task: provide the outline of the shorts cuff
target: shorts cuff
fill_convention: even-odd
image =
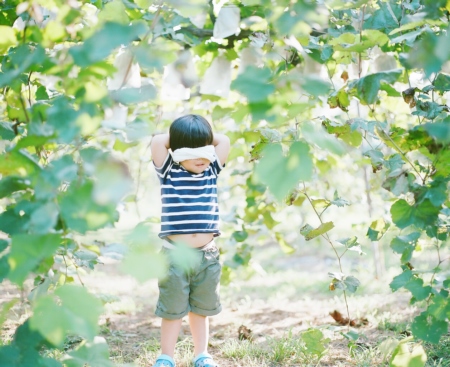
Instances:
[[[218,314],[222,311],[222,307],[220,304],[220,306],[213,310],[206,310],[193,306],[191,306],[190,312],[203,316],[214,316]]]
[[[182,318],[188,314],[190,310],[187,310],[182,313],[178,314],[173,314],[165,312],[158,308],[155,310],[155,314],[159,317],[166,319],[173,320],[181,319]]]

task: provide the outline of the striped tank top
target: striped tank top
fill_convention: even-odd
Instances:
[[[161,224],[161,230],[158,237],[164,238],[170,235],[183,234],[206,233],[214,233],[216,236],[220,235],[219,226],[219,212],[217,190],[217,178],[222,168],[217,160],[209,165],[205,171],[199,174],[192,173],[188,171],[181,165],[174,162],[170,153],[167,158],[161,167],[155,167],[161,186],[161,199],[162,203]]]

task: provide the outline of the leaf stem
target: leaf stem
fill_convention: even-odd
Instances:
[[[162,7],[160,3],[152,21],[150,28],[147,33],[146,33],[142,39],[145,39],[153,32],[160,14],[162,9]],[[122,89],[126,83],[128,79],[129,73],[131,69],[132,65],[134,61],[134,57],[133,54],[126,69],[126,72],[124,76],[121,84],[119,88],[120,89]]]
[[[403,157],[410,165],[417,174],[422,181],[424,183],[425,183],[424,179],[416,168],[406,155],[401,149],[389,135],[381,126],[379,121],[375,115],[375,110],[373,106],[371,107],[369,106],[371,110],[374,114],[374,118],[377,122],[378,127],[384,134],[387,138],[393,145],[394,146],[396,151],[402,155]]]
[[[341,258],[343,254],[340,256],[327,233],[321,235],[330,245],[335,253],[338,261],[339,268],[341,273],[343,273]],[[321,217],[323,213],[319,214],[314,205],[306,190],[306,186],[304,182],[302,182],[303,186],[303,192],[305,196],[309,202],[317,216],[321,224],[323,224],[324,223]],[[348,302],[346,294],[346,290],[344,289],[343,291],[345,304],[346,306],[348,321],[348,330],[350,330],[350,322],[351,322],[349,309]]]

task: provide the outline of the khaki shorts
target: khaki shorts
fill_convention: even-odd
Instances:
[[[158,282],[160,292],[155,314],[160,317],[167,319],[179,319],[191,312],[204,316],[212,316],[220,313],[222,308],[220,302],[219,292],[221,271],[221,265],[219,261],[219,251],[213,242],[202,248],[196,249],[195,262],[191,265],[189,270],[184,269],[175,263],[171,258],[171,253],[173,250],[163,247],[162,252],[167,256],[169,263],[169,268],[167,276]]]

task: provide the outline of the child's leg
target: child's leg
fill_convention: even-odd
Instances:
[[[161,323],[161,346],[162,354],[168,355],[173,358],[174,354],[175,347],[179,334],[182,323],[182,319],[171,320],[162,318]]]
[[[197,356],[200,354],[207,352],[209,333],[209,321],[208,317],[196,314],[192,312],[189,312],[189,321],[191,333],[193,338],[194,346],[194,355]]]

